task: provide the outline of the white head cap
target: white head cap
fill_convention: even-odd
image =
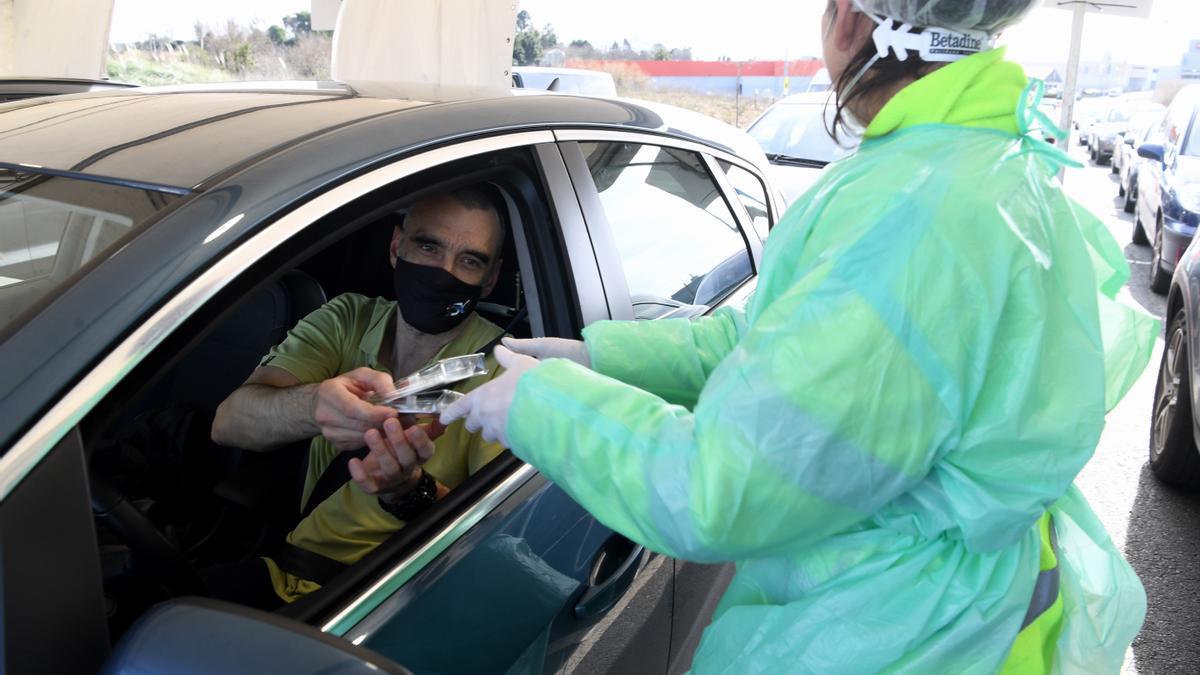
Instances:
[[[980,31],[992,36],[1021,19],[1035,4],[1037,0],[854,0],[865,13],[881,15],[917,27],[933,26],[958,31]]]

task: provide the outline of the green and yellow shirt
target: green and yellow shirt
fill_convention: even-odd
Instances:
[[[346,294],[336,297],[300,321],[282,343],[272,349],[259,363],[284,369],[305,383],[320,382],[360,367],[368,367],[392,374],[380,362],[380,349],[395,320],[396,303],[380,298],[369,298],[356,294]],[[288,543],[350,565],[358,561],[405,524],[381,509],[376,498],[363,492],[350,480],[311,512],[287,537]],[[469,433],[460,421],[450,425],[435,442],[435,454],[422,468],[451,490],[504,450],[499,444],[486,442],[477,434]],[[473,313],[467,320],[464,330],[433,357],[432,361],[477,352],[501,334],[503,329]],[[302,509],[323,472],[339,451],[323,436],[312,440],[301,505]],[[274,588],[284,600],[293,601],[319,588],[319,584],[282,571],[271,559],[266,559]],[[453,389],[465,393],[496,376],[500,368],[489,353],[487,360],[490,375],[462,382]]]

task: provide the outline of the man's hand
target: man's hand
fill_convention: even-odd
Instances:
[[[366,399],[374,393],[387,393],[395,385],[386,373],[363,367],[321,382],[313,394],[312,417],[321,434],[339,450],[353,450],[363,446],[364,434],[370,430],[378,430],[388,420],[395,420],[397,413],[391,408],[371,404]]]
[[[388,501],[399,497],[413,488],[422,475],[421,468],[434,454],[434,441],[446,428],[436,421],[424,426],[411,426],[405,429],[397,419],[390,419],[383,423],[382,429],[370,429],[362,435],[370,452],[363,460],[351,459],[348,465],[351,477],[364,492]]]

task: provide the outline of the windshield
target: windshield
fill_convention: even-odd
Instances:
[[[559,80],[556,91],[563,93],[573,93],[594,96],[616,96],[615,86],[612,77],[606,73],[600,72],[591,73],[586,71],[572,72],[519,71],[522,88],[532,89],[547,90],[555,80]]]
[[[0,330],[4,329],[23,312],[65,286],[68,279],[88,262],[102,256],[130,233],[136,225],[177,197],[171,195],[87,181],[0,169]]]
[[[1110,110],[1105,121],[1117,123],[1129,121],[1130,115],[1125,109],[1115,108]]]
[[[772,107],[747,130],[768,155],[780,155],[823,162],[829,162],[851,153],[857,145],[858,139],[847,140],[839,130],[839,136],[848,147],[841,146],[830,137],[827,129],[832,128],[833,107],[822,104],[791,104],[785,103]]]

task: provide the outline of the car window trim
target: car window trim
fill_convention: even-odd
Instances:
[[[615,320],[634,320],[634,312],[622,261],[604,208],[601,202],[590,171],[578,142],[560,142],[558,146],[579,204],[585,230],[593,246],[594,257],[605,292],[605,303],[611,318]],[[648,145],[643,142],[638,145]]]
[[[584,327],[598,320],[620,318],[612,315],[607,297],[608,293],[597,256],[597,248],[584,216],[585,210],[576,185],[569,169],[569,156],[557,142],[535,148],[535,153],[544,170],[543,179],[550,194],[562,199],[553,199],[555,214],[558,219],[571,276],[574,280],[581,317]]]
[[[8,496],[59,441],[105,396],[154,349],[197,311],[243,272],[316,221],[361,196],[422,171],[456,160],[496,151],[555,143],[551,131],[525,131],[468,140],[428,150],[381,166],[315,196],[281,217],[217,260],[136,328],[89,371],[0,458],[0,503]]]
[[[712,177],[717,184],[729,209],[739,224],[744,242],[751,259],[752,269],[751,277],[757,276],[760,265],[762,242],[753,224],[753,220],[738,194],[737,190],[729,176],[720,166],[717,159],[708,154],[702,154],[703,159]],[[768,220],[770,217],[770,208],[768,204]],[[766,191],[764,186],[764,196]]]
[[[657,145],[693,151],[733,164],[750,172],[766,187],[771,226],[779,221],[784,211],[777,195],[769,188],[771,184],[765,164],[761,166],[721,148],[662,134],[643,132],[619,131],[596,129],[561,129],[553,131],[555,136],[560,142],[627,142]]]
[[[474,504],[456,517],[409,555],[403,558],[366,590],[347,603],[331,618],[320,627],[322,631],[339,637],[344,636],[370,615],[380,605],[389,598],[434,560],[465,535],[497,507],[538,473],[531,464],[522,464],[499,484],[490,490]],[[364,632],[354,640],[356,644],[365,640],[368,634]]]
[[[670,147],[714,156],[743,167],[757,175],[763,175],[766,171],[752,162],[721,148],[672,136],[649,132],[631,131],[621,131],[602,129],[557,129],[552,132],[559,142],[623,142]]]

